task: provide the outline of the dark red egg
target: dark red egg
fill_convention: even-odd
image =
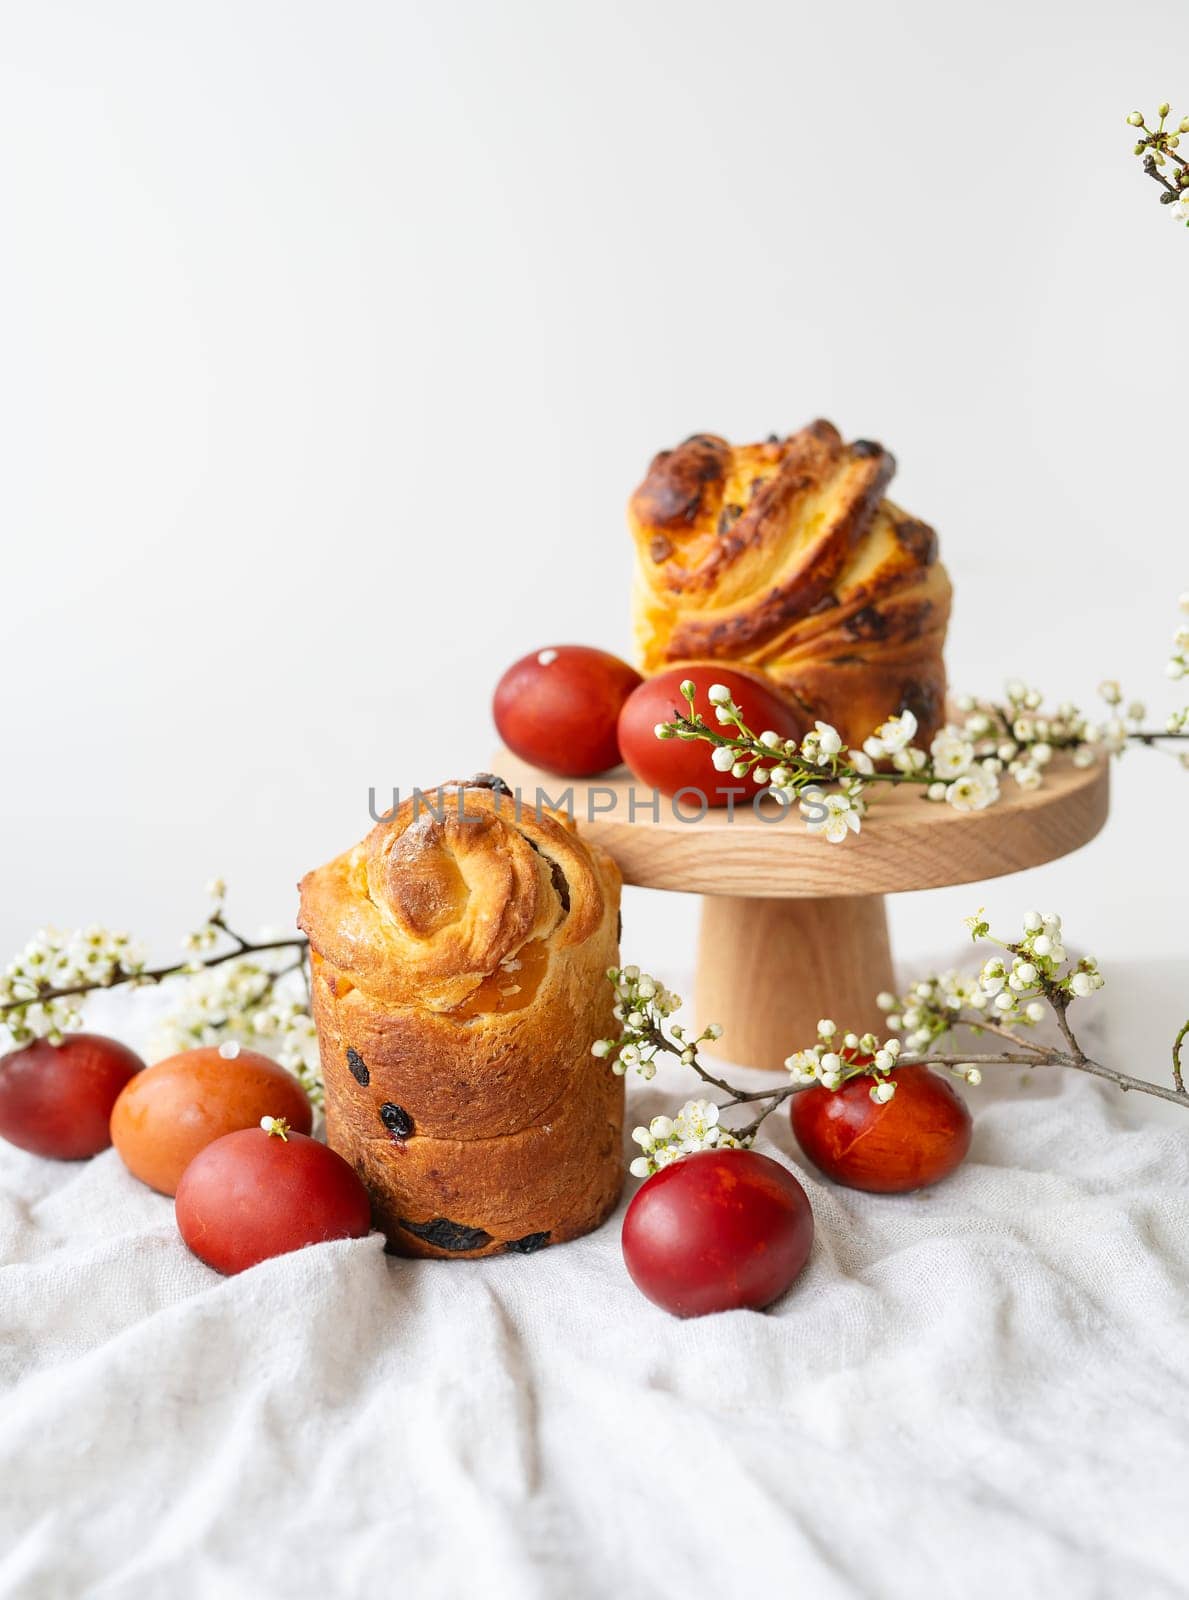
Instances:
[[[593,775],[621,764],[617,732],[619,714],[627,698],[642,681],[640,675],[625,662],[608,652],[582,645],[558,645],[537,650],[514,663],[502,676],[494,694],[493,713],[499,735],[513,753],[534,765],[559,775],[581,777]]]
[[[116,1040],[88,1033],[68,1034],[59,1045],[38,1039],[0,1058],[0,1137],[36,1155],[63,1160],[86,1159],[111,1145],[110,1120],[113,1107],[123,1088],[145,1065],[139,1056]]]
[[[645,1296],[675,1316],[690,1317],[724,1310],[766,1307],[790,1286],[808,1261],[813,1239],[813,1220],[808,1198],[792,1173],[780,1163],[747,1149],[708,1150],[680,1159],[647,1179],[630,1203],[623,1223],[622,1248],[629,1276]]]
[[[183,1240],[197,1256],[223,1274],[234,1275],[264,1260],[325,1241],[366,1236],[370,1228],[370,1198],[352,1167],[339,1155],[314,1139],[287,1129],[283,1137],[258,1127],[229,1133],[203,1148],[187,1165],[176,1191],[176,1218]]]
[[[892,1099],[882,1104],[871,1100],[871,1078],[855,1077],[835,1091],[817,1086],[793,1095],[790,1112],[793,1131],[804,1154],[823,1174],[846,1186],[875,1193],[904,1193],[939,1182],[959,1166],[970,1148],[973,1121],[966,1103],[949,1080],[921,1064],[897,1068],[891,1077],[896,1091]]]
[[[694,708],[711,728],[732,735],[735,730],[721,726],[707,697],[710,687],[718,683],[729,689],[747,727],[758,736],[769,729],[784,739],[800,739],[810,726],[809,719],[786,703],[761,678],[711,663],[674,668],[644,681],[625,702],[619,718],[619,743],[625,760],[639,781],[670,796],[689,790],[679,803],[697,807],[703,794],[711,807],[750,803],[758,787],[750,776],[741,780],[717,771],[712,762],[713,746],[705,740],[657,739],[655,727],[689,711],[679,686],[687,679],[696,685]]]

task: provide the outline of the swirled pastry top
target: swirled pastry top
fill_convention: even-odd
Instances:
[[[602,853],[592,854],[566,818],[545,808],[517,807],[511,795],[483,786],[448,784],[428,792],[415,791],[359,844],[302,879],[299,925],[308,934],[313,952],[377,1002],[446,1011],[459,1006],[530,941],[543,941],[550,956],[582,942],[601,925],[608,906],[607,888],[616,869]]]
[[[759,660],[772,646],[794,644],[790,629],[818,615],[833,626],[839,606],[856,610],[887,591],[919,582],[938,563],[935,532],[883,497],[895,471],[894,457],[880,445],[862,439],[847,445],[832,424],[819,420],[786,438],[737,447],[714,435],[695,435],[675,449],[659,453],[630,503],[629,518],[639,557],[637,619],[641,652],[648,671],[670,662],[704,657]],[[948,609],[948,582],[939,566],[936,573]]]

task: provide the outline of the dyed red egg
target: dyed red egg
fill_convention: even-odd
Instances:
[[[655,727],[689,711],[679,686],[688,679],[696,685],[694,708],[711,728],[731,735],[735,730],[719,725],[707,694],[711,686],[719,683],[729,689],[747,725],[757,736],[770,729],[784,739],[800,739],[810,725],[807,717],[787,704],[760,678],[715,664],[702,664],[671,669],[646,680],[625,703],[619,719],[619,742],[624,758],[639,781],[670,796],[689,790],[680,803],[697,806],[703,794],[711,807],[750,803],[758,787],[750,777],[741,780],[717,771],[712,762],[713,745],[703,740],[657,739]]]
[[[36,1155],[63,1160],[85,1159],[109,1147],[111,1111],[122,1090],[144,1067],[142,1059],[131,1050],[113,1039],[84,1032],[67,1035],[59,1045],[38,1039],[0,1058],[0,1137]]]
[[[502,676],[494,694],[493,715],[500,737],[515,755],[554,774],[579,777],[588,776],[616,767],[622,761],[617,734],[619,714],[627,698],[642,681],[640,675],[625,662],[608,652],[582,645],[558,645],[536,651],[514,663]]]
[[[846,1186],[875,1193],[904,1193],[939,1182],[959,1166],[970,1148],[973,1121],[965,1102],[949,1080],[921,1064],[899,1068],[891,1075],[896,1091],[892,1099],[880,1105],[870,1098],[871,1079],[855,1077],[834,1092],[819,1085],[792,1096],[790,1113],[793,1131],[804,1154],[823,1174]]]
[[[681,1159],[647,1179],[629,1205],[622,1229],[622,1248],[629,1276],[645,1296],[675,1316],[690,1317],[717,1311],[767,1306],[788,1288],[806,1265],[813,1242],[813,1220],[808,1198],[792,1173],[780,1163],[750,1150],[708,1150]]]
[[[203,1149],[187,1166],[177,1189],[176,1214],[180,1235],[193,1253],[220,1272],[230,1276],[270,1258],[325,1241],[366,1236],[370,1229],[370,1197],[352,1167],[326,1145],[277,1124],[285,1134],[257,1127],[226,1134]]]

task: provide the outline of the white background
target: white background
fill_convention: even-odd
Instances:
[[[626,499],[655,450],[699,429],[747,440],[824,415],[898,454],[897,500],[938,527],[957,592],[948,658],[955,686],[991,691],[1010,673],[1083,700],[1109,672],[1165,711],[1174,697],[1162,674],[1177,593],[1189,586],[1184,513],[1184,297],[1189,251],[1133,159],[1125,112],[1189,90],[1171,69],[1184,14],[1177,4],[814,3],[207,4],[5,5],[0,11],[0,395],[4,748],[0,937],[7,951],[42,922],[130,925],[164,954],[202,912],[204,880],[226,873],[241,924],[290,922],[296,877],[366,831],[368,786],[426,784],[485,765],[493,742],[488,696],[502,666],[530,648],[573,639],[628,650]],[[1109,833],[1081,854],[1026,878],[900,899],[892,911],[903,955],[946,946],[978,902],[1012,919],[1031,901],[1063,910],[1072,936],[1100,956],[1184,955],[1185,847],[1175,842],[1189,777],[1141,751],[1119,772]],[[663,973],[689,965],[693,902],[635,892],[626,949]],[[1171,1029],[1185,1011],[1175,980],[1155,997]]]

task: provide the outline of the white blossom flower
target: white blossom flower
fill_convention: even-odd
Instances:
[[[876,729],[874,734],[864,741],[863,750],[875,761],[892,755],[909,747],[917,731],[918,725],[915,715],[908,710],[888,719]]]
[[[817,1049],[809,1049],[796,1052],[787,1058],[783,1063],[797,1085],[817,1082],[820,1059]]]
[[[1034,790],[1041,786],[1043,779],[1041,770],[1030,762],[1016,761],[1011,764],[1009,770],[1021,789],[1028,790]]]
[[[719,746],[713,750],[711,758],[714,768],[720,772],[729,772],[736,759],[736,753],[730,746]]]
[[[803,791],[801,810],[806,817],[807,832],[823,835],[831,843],[841,843],[847,836],[848,830],[857,834],[861,827],[861,813],[850,796],[837,793],[826,794],[818,788],[812,787]]]
[[[653,1117],[647,1128],[639,1127],[633,1130],[632,1139],[641,1146],[643,1154],[632,1162],[629,1169],[634,1176],[645,1177],[684,1156],[715,1148],[742,1148],[742,1142],[728,1130],[721,1127],[719,1107],[709,1100],[688,1100],[673,1119],[663,1116]]]
[[[947,787],[946,800],[955,810],[962,812],[979,811],[994,803],[999,797],[999,787],[994,775],[986,772],[983,767],[976,767],[955,780]]]
[[[933,739],[930,750],[934,770],[939,778],[947,780],[954,779],[967,772],[973,763],[975,752],[974,745],[954,729],[948,727],[942,729]]]
[[[732,704],[732,696],[729,688],[721,684],[714,684],[707,690],[707,699],[713,705],[721,705],[726,706]]]

